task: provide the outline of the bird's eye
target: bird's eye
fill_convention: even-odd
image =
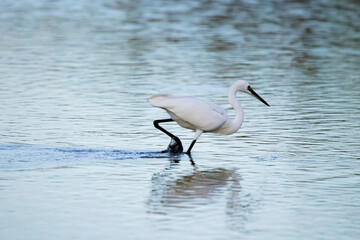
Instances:
[[[250,91],[251,90],[252,90],[251,86],[249,85],[247,89]]]

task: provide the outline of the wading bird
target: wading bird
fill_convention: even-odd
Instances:
[[[166,94],[159,94],[151,96],[149,100],[152,105],[163,109],[170,115],[171,119],[162,119],[154,121],[154,126],[166,134],[172,139],[169,145],[168,151],[179,153],[182,152],[183,148],[180,139],[160,126],[158,123],[174,121],[178,123],[181,127],[194,130],[195,131],[195,135],[186,153],[190,155],[192,149],[195,143],[202,133],[207,132],[212,132],[227,135],[235,133],[241,126],[243,121],[243,108],[236,98],[236,93],[239,91],[246,93],[256,98],[268,106],[271,106],[254,91],[247,81],[242,80],[238,80],[229,88],[228,98],[229,102],[236,112],[235,119],[230,119],[223,108],[211,102],[192,97],[178,97]]]

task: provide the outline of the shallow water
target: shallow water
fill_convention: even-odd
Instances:
[[[0,239],[144,239],[355,239],[359,236],[360,214],[359,130],[360,124],[360,7],[357,1],[215,1],[85,1],[6,1],[0,3]],[[248,80],[256,91],[270,104],[270,108],[250,96],[239,94],[238,98],[245,108],[245,120],[239,132],[230,136],[203,134],[193,149],[192,163],[187,155],[173,156],[159,152],[167,147],[170,139],[152,126],[153,119],[168,118],[166,113],[149,105],[147,98],[156,93],[170,93],[176,95],[191,95],[212,100],[225,108],[234,116],[226,97],[228,87],[238,79]],[[163,125],[182,139],[185,148],[190,144],[193,133],[172,123]]]

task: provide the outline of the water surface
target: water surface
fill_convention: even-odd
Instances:
[[[51,1],[39,0],[6,1],[0,3],[0,213],[0,239],[7,239],[171,239],[355,239],[359,236],[360,212],[359,144],[360,110],[360,7],[357,1],[200,1]],[[192,163],[187,155],[172,156],[158,152],[168,147],[169,139],[153,127],[152,120],[168,117],[165,111],[151,107],[146,98],[156,93],[170,93],[176,95],[191,95],[212,100],[229,111],[230,117],[234,115],[227,101],[227,88],[238,79],[245,79],[270,104],[270,108],[250,96],[239,94],[238,98],[245,108],[245,120],[239,132],[230,136],[203,134],[193,149]],[[185,149],[190,143],[194,133],[170,123],[165,126],[182,139]]]

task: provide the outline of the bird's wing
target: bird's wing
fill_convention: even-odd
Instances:
[[[149,100],[153,106],[162,108],[173,113],[180,119],[189,123],[194,126],[198,129],[205,131],[211,131],[216,129],[220,127],[225,123],[227,119],[227,115],[224,109],[217,105],[213,103],[203,100],[192,97],[178,97],[162,94],[152,96]]]

